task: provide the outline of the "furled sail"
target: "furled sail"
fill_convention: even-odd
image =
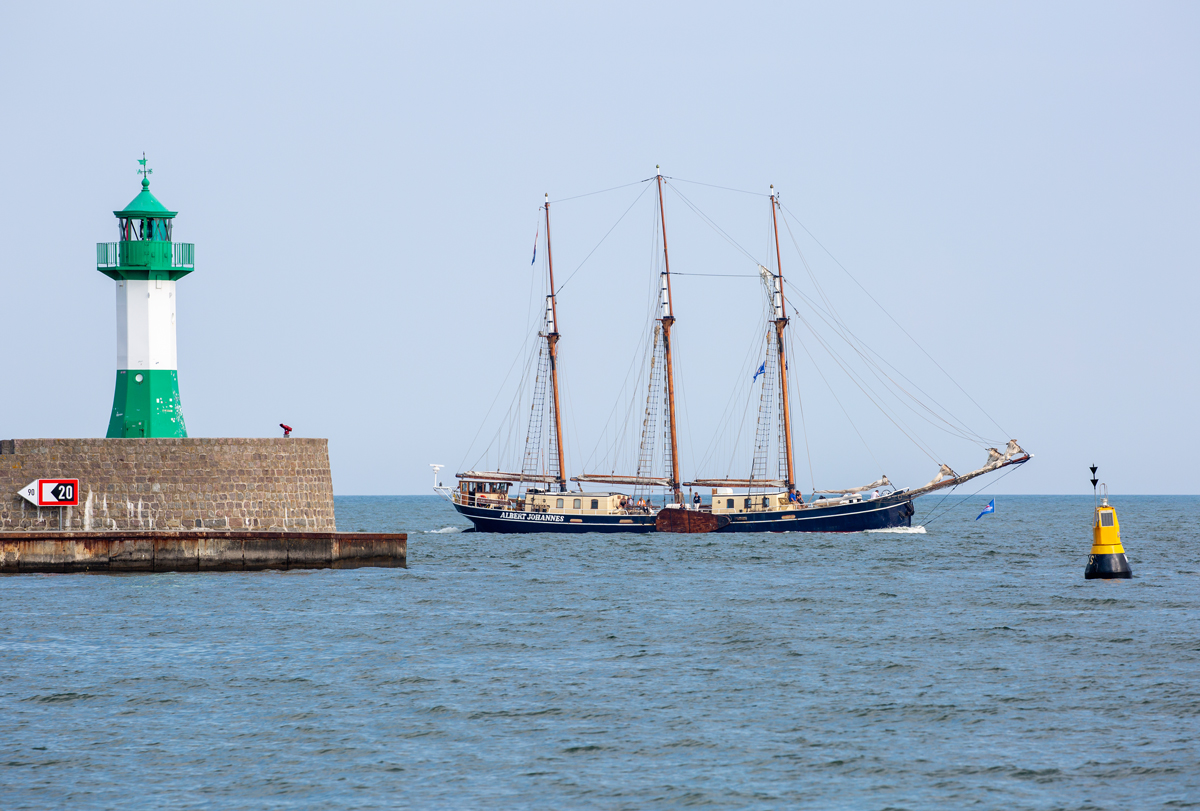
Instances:
[[[1015,464],[1022,464],[1030,459],[1031,455],[1024,451],[1015,440],[1010,440],[1003,455],[995,448],[988,448],[988,459],[982,467],[961,476],[957,474],[948,466],[943,464],[938,473],[928,484],[907,492],[913,497],[947,487],[956,486],[986,473]]]
[[[743,488],[753,488],[757,489],[774,487],[779,488],[786,487],[786,481],[779,479],[698,479],[684,483],[683,486],[692,487],[720,487]]]
[[[667,477],[659,477],[595,474],[583,474],[569,479],[573,482],[610,484],[617,485],[646,486],[666,486],[670,483]]]
[[[859,487],[839,490],[819,490],[814,492],[820,494],[850,494],[864,492],[884,487],[892,488],[892,484],[885,474],[880,479],[867,485]]]
[[[456,474],[456,478],[466,480],[496,482],[517,482],[553,484],[560,480],[554,475],[493,471],[468,471]]]

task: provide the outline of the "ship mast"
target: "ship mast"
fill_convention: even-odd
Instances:
[[[661,311],[660,323],[662,327],[668,406],[668,421],[672,468],[668,484],[673,491],[675,503],[682,503],[682,495],[676,432],[676,412],[670,334],[670,329],[675,321],[672,304],[670,274],[662,190],[662,176],[660,170],[656,175],[664,254],[664,270],[661,275],[660,297]]]
[[[783,425],[786,448],[786,484],[789,494],[795,490],[795,482],[791,434],[789,392],[784,334],[788,319],[786,315],[777,219],[778,195],[772,184],[770,195],[777,261],[776,289],[774,297],[774,307],[776,335],[780,373]]]
[[[556,346],[560,336],[557,327],[556,304],[556,289],[554,284],[550,229],[549,202],[547,192],[544,207],[547,231],[546,245],[550,292],[548,296],[548,318],[547,331],[543,334],[547,342],[550,370],[550,375],[558,467],[558,484],[560,492],[567,492],[565,477],[564,452],[562,437],[562,424],[558,382]]]

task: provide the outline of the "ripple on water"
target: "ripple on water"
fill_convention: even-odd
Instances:
[[[669,806],[760,808],[1087,808],[1180,807],[1200,801],[1195,722],[1200,712],[1200,584],[1185,559],[1200,528],[1200,498],[1130,498],[1117,503],[1136,577],[1126,582],[1083,581],[1092,499],[997,497],[1004,510],[976,524],[973,514],[952,513],[903,532],[832,535],[498,536],[464,532],[468,525],[438,498],[337,498],[339,524],[371,531],[409,531],[411,569],[93,577],[2,577],[0,782],[6,809],[145,807],[277,808],[424,807],[639,808]]]

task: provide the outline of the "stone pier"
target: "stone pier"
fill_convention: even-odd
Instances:
[[[214,530],[335,531],[332,479],[326,439],[290,438],[155,438],[147,439],[0,439],[0,530],[59,531],[59,508],[39,509],[16,494],[21,487],[38,478],[79,478],[79,506],[62,508],[63,529],[93,531],[156,530]]]
[[[137,439],[0,439],[0,572],[138,572],[406,566],[406,534],[337,533],[327,440],[295,438],[141,438]],[[17,493],[34,479],[79,479],[79,506],[37,508]]]
[[[191,531],[168,532],[152,531],[112,532],[0,532],[0,573],[87,572],[244,571],[248,570],[380,567],[406,567],[406,534],[304,532]]]

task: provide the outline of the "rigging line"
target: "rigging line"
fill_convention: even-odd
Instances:
[[[721,450],[718,446],[719,440],[732,420],[733,409],[737,399],[739,388],[735,385],[730,387],[730,394],[725,406],[717,423],[717,431],[706,447],[704,456],[696,465],[696,470],[701,471],[706,467],[711,459],[715,459],[717,455]],[[748,348],[739,368],[751,368],[750,360],[755,357],[761,344],[754,343],[761,338],[760,331],[756,323],[753,334],[754,338],[747,344]],[[745,417],[745,412],[743,412],[743,422]]]
[[[902,394],[934,418],[936,422],[921,414],[889,388],[889,393],[930,425],[952,435],[983,446],[996,443],[968,427],[963,421],[876,351],[867,345],[852,331],[837,312],[815,276],[796,240],[785,217],[785,225],[811,280],[824,301],[828,317],[820,316],[872,369],[872,373],[883,383],[882,377],[886,377],[894,389]],[[927,403],[905,389],[879,365],[880,360],[924,395],[943,411],[945,415],[936,411]],[[821,309],[801,291],[793,286],[794,290],[820,315]]]
[[[640,359],[644,370],[648,330],[644,330],[642,336],[639,340],[636,351],[632,356],[626,374],[613,405],[606,419],[604,430],[608,431],[610,424],[616,432],[618,427],[612,422],[622,402],[626,402],[626,414],[620,429],[621,435],[614,437],[613,444],[606,443],[603,433],[598,439],[596,444],[585,461],[585,468],[580,472],[585,473],[591,468],[593,461],[597,461],[597,453],[602,443],[606,445],[606,453],[610,462],[615,463],[616,448],[619,441],[624,436],[629,420],[629,414],[632,410],[633,398],[626,398],[624,395],[629,386],[630,377],[636,364]],[[639,369],[639,380],[642,375]]]
[[[996,484],[1008,475],[1017,470],[1022,465],[1014,465],[1002,475],[996,479],[987,483],[977,491],[966,496],[959,502],[949,507],[941,513],[931,517],[924,522],[925,526],[942,517],[961,506],[967,499],[971,498],[980,493],[984,490]],[[938,503],[939,505],[947,499],[958,488],[955,487]],[[933,508],[936,509],[938,505]]]
[[[563,289],[603,243],[629,212],[634,207],[650,186],[646,186],[642,190],[625,211],[609,230],[593,248],[583,260],[559,287],[555,293],[556,296]]]
[[[844,325],[830,321],[823,312],[803,291],[796,289],[795,294],[808,304],[825,323],[830,326],[867,365],[872,374],[899,403],[930,425],[946,433],[971,442],[987,444],[992,441],[984,438],[963,426],[957,425],[947,420],[902,386],[893,378],[869,355],[862,350],[873,352]],[[944,425],[939,425],[931,420],[894,392],[887,388],[887,383]],[[912,384],[919,390],[925,393],[920,387]],[[909,379],[896,370],[907,381]],[[845,334],[854,338],[853,342]]]
[[[680,389],[680,397],[682,401],[684,418],[687,424],[689,450],[691,454],[691,461],[694,466],[696,458],[692,426],[688,409],[688,399],[684,383],[684,376],[681,361],[681,354],[677,345],[673,352],[673,362],[676,372],[675,377]]]
[[[583,448],[578,431],[579,421],[574,410],[574,401],[568,383],[568,376],[564,369],[559,368],[559,372],[563,385],[563,389],[570,413],[571,423],[571,428],[575,435],[575,448]],[[566,470],[559,471],[565,480],[569,478]],[[564,460],[564,464],[570,468],[570,463]],[[573,451],[574,455],[579,452]]]
[[[998,440],[988,440],[977,432],[972,430],[957,416],[907,376],[879,353],[870,347],[851,330],[839,316],[817,281],[802,252],[800,252],[801,260],[808,271],[810,278],[826,305],[825,314],[832,318],[833,322],[821,316],[837,332],[846,334],[840,336],[867,362],[876,368],[891,380],[893,385],[930,414],[950,428],[960,437],[985,446]],[[950,419],[934,411],[929,405],[905,390],[883,370],[877,361],[865,354],[864,350],[885,364],[941,409]],[[819,315],[823,310],[789,280],[785,282],[815,310]],[[785,218],[785,225],[799,253],[799,247]],[[941,430],[948,430],[936,425]]]
[[[806,420],[802,398],[800,392],[799,375],[796,375],[795,379],[796,397],[800,410],[802,425],[802,429],[806,447],[806,454],[810,471],[810,480],[812,492],[815,492],[815,474],[813,469],[811,449],[807,433]],[[788,344],[788,357],[795,357],[794,347],[796,339],[794,330],[789,332],[787,336]]]
[[[520,400],[529,369],[532,364],[532,353],[529,353],[519,382],[505,417],[498,429],[496,434],[481,453],[480,457],[472,467],[478,470],[480,461],[486,462],[486,458],[492,447],[498,443],[504,434],[504,425],[509,424],[513,426],[521,415]],[[514,428],[510,427],[509,434],[505,439],[505,448],[512,440]],[[520,351],[525,354],[531,344],[527,338]],[[499,466],[501,459],[500,452],[498,448],[497,462]],[[497,399],[504,389],[503,384],[498,390]],[[486,422],[486,415],[480,429]]]
[[[702,273],[680,272],[672,272],[672,276],[688,276],[711,277],[740,278],[756,279],[757,280],[761,278],[758,274],[720,274]]]
[[[612,407],[604,425],[604,432],[599,438],[585,462],[585,469],[581,472],[586,473],[591,468],[594,461],[598,462],[597,455],[602,443],[605,447],[605,458],[611,465],[614,472],[618,465],[619,444],[626,436],[629,422],[636,398],[631,397],[627,399],[625,393],[629,389],[630,377],[636,364],[641,360],[642,365],[638,373],[639,381],[645,366],[645,355],[649,340],[650,329],[647,325],[643,330],[621,386],[618,391]],[[619,429],[614,421],[622,402],[626,402],[626,410]],[[645,323],[652,322],[653,303],[651,303]],[[607,442],[607,432],[611,425],[614,435],[611,443]]]
[[[465,459],[469,457],[474,444],[486,423],[487,419],[503,391],[506,383],[518,361],[524,355],[532,337],[531,330],[535,332],[537,328],[532,326],[532,304],[534,299],[537,280],[539,274],[535,272],[530,277],[530,289],[527,303],[526,336],[520,347],[493,401],[480,426],[468,447],[460,464],[460,469],[465,463]],[[503,425],[483,453],[486,454],[491,447],[496,442],[503,430]],[[540,227],[540,213],[537,218]],[[520,393],[520,388],[518,388],[518,398]],[[541,212],[541,206],[537,211]]]
[[[847,366],[837,353],[821,339],[810,323],[802,316],[798,310],[794,310],[796,315],[836,363],[851,380],[889,421],[893,423],[908,439],[934,462],[939,463],[931,447],[919,440],[889,413],[873,393],[868,387],[864,388],[864,384]]]
[[[727,187],[696,181],[679,178],[671,178],[682,182],[735,192],[763,197],[769,197],[769,194]]]
[[[820,241],[787,207],[780,203],[780,207],[789,214],[830,257],[864,292],[901,330],[946,376],[998,428],[1006,437],[1010,434],[981,406],[971,396],[916,340],[871,294]]]
[[[711,228],[717,232],[732,245],[740,251],[749,259],[757,265],[763,265],[748,250],[743,247],[701,210],[677,188],[672,184],[667,181],[666,185],[674,191],[685,203],[690,208]]]
[[[892,380],[893,385],[902,391],[915,402],[937,419],[957,432],[960,437],[986,446],[997,441],[987,439],[977,432],[972,430],[959,418],[880,354],[867,345],[849,328],[837,313],[821,287],[798,244],[785,218],[785,226],[794,245],[813,283],[826,306],[828,315],[836,322],[829,325],[838,331],[844,331],[851,338],[841,337],[861,356],[891,379],[874,360],[869,359],[863,353],[862,349],[876,357],[928,398],[952,419],[947,419],[910,393],[904,390],[896,381]],[[785,280],[789,287],[807,301],[809,297],[789,280]],[[822,310],[809,300],[810,305],[817,311]],[[862,350],[855,346],[855,342],[861,346]]]
[[[743,409],[742,418],[739,422],[737,433],[731,446],[731,452],[730,461],[726,469],[726,478],[732,478],[737,454],[740,449],[740,435],[747,422],[747,417],[754,395],[754,380],[747,389],[747,395],[746,404]],[[758,351],[755,357],[765,357],[766,343],[765,334],[760,331],[760,340],[756,347]],[[753,451],[751,457],[751,471],[753,470]],[[754,474],[751,472],[751,479]]]
[[[465,460],[469,455],[474,444],[487,421],[487,419],[503,391],[505,385],[517,363],[524,355],[530,339],[527,337],[520,347],[511,365],[488,410],[480,424],[480,426],[468,447],[460,464],[460,468],[465,464]],[[491,443],[488,444],[490,449]]]
[[[870,447],[836,394],[813,357],[806,344],[801,340],[801,345],[804,349],[814,368],[825,383],[831,394],[843,412],[847,419],[880,470],[884,469]]]
[[[556,204],[599,194],[605,193],[609,191],[617,190],[644,183],[653,178],[649,178],[642,180],[629,183],[592,192],[581,194],[565,198],[551,200],[551,203]]]

